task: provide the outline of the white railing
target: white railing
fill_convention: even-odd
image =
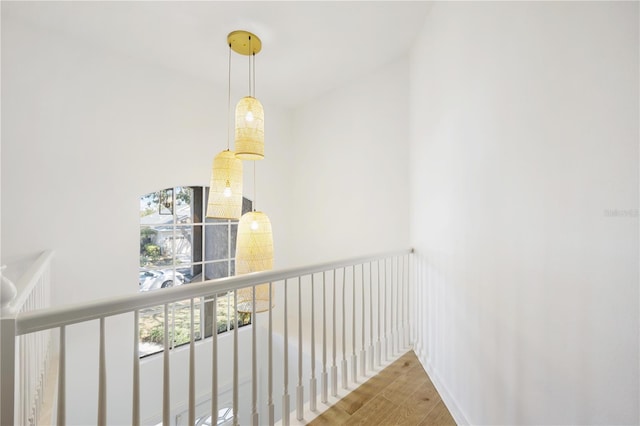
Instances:
[[[190,300],[191,323],[188,364],[188,425],[196,423],[196,401],[203,399],[195,391],[196,372],[194,320],[195,298],[217,306],[217,295],[233,291],[235,305],[237,290],[266,283],[281,295],[282,306],[275,307],[270,290],[268,315],[252,315],[250,351],[252,356],[250,397],[251,412],[248,418],[239,419],[239,346],[237,318],[233,330],[233,366],[218,365],[218,335],[214,332],[210,343],[212,359],[205,361],[211,365],[210,412],[214,414],[213,425],[218,411],[219,376],[222,369],[233,371],[233,424],[273,424],[279,420],[284,425],[291,425],[293,414],[299,422],[304,420],[305,408],[318,413],[316,369],[320,368],[320,401],[326,405],[332,397],[338,397],[339,387],[346,389],[358,386],[358,381],[406,350],[410,344],[410,320],[414,290],[411,286],[411,249],[395,252],[279,271],[267,271],[132,295],[80,305],[29,312],[20,312],[12,318],[3,319],[2,354],[20,338],[44,331],[59,330],[58,382],[56,413],[58,426],[66,423],[66,328],[71,325],[99,319],[98,378],[96,424],[106,425],[108,409],[105,331],[107,317],[133,313],[133,331],[131,425],[141,424],[140,394],[145,385],[141,380],[138,351],[140,310],[155,306],[164,306],[164,333],[162,401],[158,403],[163,425],[173,425],[170,376],[172,351],[170,341],[169,308],[172,303]],[[3,373],[1,425],[15,424],[13,396],[20,397],[18,393],[6,393],[11,387]],[[276,361],[274,357],[274,336],[277,332],[283,340],[283,358]],[[266,381],[257,373],[256,362],[259,353],[267,358]],[[282,392],[281,410],[275,414],[274,385]],[[259,348],[257,342],[258,325],[266,331],[266,344]],[[290,409],[290,382],[296,382],[295,410]],[[297,344],[298,360],[289,360],[289,347]],[[282,377],[274,377],[274,365],[277,361],[282,369]],[[310,371],[305,371],[303,353],[311,358]],[[274,330],[274,318],[280,316],[280,329]],[[297,363],[297,380],[289,377],[289,370],[294,371]],[[297,322],[297,342],[290,332]],[[258,399],[258,387],[266,403],[261,405]],[[316,362],[318,345],[321,349],[321,362]],[[3,359],[3,370],[10,362]],[[337,363],[340,352],[342,357],[340,367]],[[305,387],[305,372],[310,379]]]
[[[13,283],[3,276],[3,290],[9,290],[14,297],[10,300],[5,300],[2,309],[2,351],[0,358],[2,369],[2,385],[0,392],[2,399],[2,413],[14,410],[14,420],[10,424],[2,417],[2,425],[8,424],[35,425],[39,418],[44,398],[46,376],[51,358],[51,330],[43,330],[39,332],[22,335],[15,335],[15,327],[12,327],[13,319],[29,312],[48,308],[51,304],[51,261],[54,254],[49,251],[41,254],[16,283],[15,288],[11,289]],[[9,396],[10,392],[19,397],[15,400]],[[7,342],[8,338],[14,341],[11,343]],[[13,382],[12,386],[7,382]]]

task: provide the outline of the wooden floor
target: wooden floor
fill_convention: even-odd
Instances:
[[[442,401],[434,386],[416,357],[413,351],[409,351],[395,362],[370,379],[315,419],[309,424],[315,426],[332,425],[456,425],[450,413]]]

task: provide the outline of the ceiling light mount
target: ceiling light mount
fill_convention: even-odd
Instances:
[[[243,30],[238,30],[230,33],[227,38],[228,45],[230,46],[233,51],[239,54],[248,56],[258,54],[261,50],[262,44],[260,38],[253,33]]]

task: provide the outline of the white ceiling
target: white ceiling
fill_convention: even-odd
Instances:
[[[256,57],[256,95],[285,106],[293,106],[309,100],[321,93],[346,83],[406,53],[420,28],[430,7],[428,2],[373,1],[339,2],[269,2],[166,1],[132,2],[2,2],[2,18],[30,23],[83,40],[93,45],[135,57],[158,66],[162,66],[199,78],[203,78],[226,86],[228,49],[225,36],[233,30],[244,29],[255,33],[263,40],[263,50]],[[247,58],[233,53],[232,70],[246,74]]]

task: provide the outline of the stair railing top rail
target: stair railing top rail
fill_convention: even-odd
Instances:
[[[244,275],[205,281],[194,285],[185,285],[152,292],[132,294],[108,299],[104,299],[86,303],[21,313],[17,315],[16,330],[17,335],[25,334],[53,328],[131,312],[141,309],[193,298],[204,297],[216,293],[235,290],[261,284],[267,282],[275,282],[325,271],[365,263],[396,256],[412,253],[414,249],[405,249],[396,251],[300,267],[251,273]]]
[[[46,270],[50,267],[54,252],[49,250],[41,253],[37,259],[31,264],[20,278],[15,284],[3,276],[2,290],[11,292],[12,299],[8,300],[3,300],[1,314],[1,318],[11,318],[16,316],[20,311],[31,294]]]

